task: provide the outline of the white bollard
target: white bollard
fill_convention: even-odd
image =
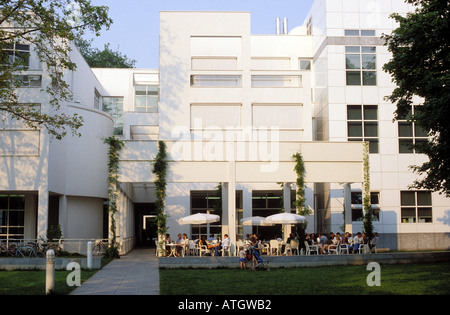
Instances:
[[[87,246],[87,267],[88,269],[92,269],[93,267],[93,255],[92,253],[93,245],[92,241],[88,241]]]
[[[46,294],[50,294],[54,290],[55,284],[55,255],[54,251],[51,249],[47,251],[46,256],[46,288],[45,290]]]

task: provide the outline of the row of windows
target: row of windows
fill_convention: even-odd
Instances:
[[[369,153],[379,153],[378,117],[378,105],[347,105],[347,125],[348,141],[369,141]],[[414,122],[409,121],[410,115],[421,108],[418,106],[413,106],[409,114],[404,117],[400,117],[398,124],[399,153],[420,153],[420,147],[414,146],[421,143],[426,143],[428,140],[428,133]]]
[[[190,80],[190,87],[206,87],[213,88],[217,87],[219,88],[242,87],[242,75],[191,75]],[[251,75],[251,87],[257,87],[274,88],[283,87],[302,87],[302,76],[298,75]]]
[[[311,70],[311,59],[298,59],[298,62],[294,67],[291,63],[291,58],[287,57],[253,57],[250,61],[250,70],[298,70],[307,71]],[[191,59],[191,70],[223,71],[234,70],[240,70],[238,64],[238,57],[216,56],[193,56]]]
[[[432,223],[432,196],[430,191],[400,191],[401,216],[400,223]],[[252,215],[265,217],[279,212],[283,207],[283,195],[281,191],[253,191],[252,196]],[[191,213],[193,214],[198,212],[209,213],[217,212],[217,204],[220,199],[215,191],[191,191]],[[352,221],[357,222],[363,221],[362,196],[362,192],[351,192],[352,216]],[[371,192],[370,202],[372,207],[373,221],[380,221],[380,192]],[[242,208],[242,192],[237,190],[236,197],[236,209]],[[295,192],[291,190],[291,209],[294,209]],[[222,223],[218,222],[214,225],[219,225]]]

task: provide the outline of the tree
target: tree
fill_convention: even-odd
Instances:
[[[136,60],[130,59],[119,51],[114,51],[110,48],[110,44],[105,44],[103,50],[96,48],[92,48],[92,40],[86,40],[81,38],[74,41],[76,45],[90,67],[97,68],[134,68]]]
[[[108,8],[104,6],[92,6],[89,0],[0,0],[0,112],[2,120],[13,119],[23,121],[27,126],[35,129],[44,126],[52,136],[60,139],[66,135],[66,128],[70,129],[73,134],[79,135],[77,129],[82,126],[83,120],[78,114],[68,115],[60,111],[60,103],[71,100],[72,94],[68,85],[64,80],[65,71],[76,70],[76,64],[70,61],[71,41],[82,36],[87,31],[92,32],[98,37],[103,27],[109,28],[112,21],[108,16]],[[49,95],[50,109],[37,106],[19,104],[17,89],[23,84],[23,79],[20,75],[26,74],[30,55],[33,50],[39,59],[45,66],[46,73],[49,77],[49,83],[41,89]]]
[[[386,99],[396,104],[395,120],[406,116],[417,126],[428,132],[429,141],[415,146],[415,148],[428,157],[428,161],[419,166],[409,166],[413,171],[424,176],[414,182],[412,187],[432,190],[450,196],[450,126],[449,122],[450,116],[450,82],[449,27],[450,19],[449,12],[450,2],[438,0],[405,0],[409,3],[417,6],[416,11],[408,13],[405,17],[398,14],[391,15],[400,25],[389,35],[384,35],[388,49],[392,54],[392,59],[384,65],[383,69],[390,74],[397,86]],[[424,102],[419,106],[415,106],[416,110],[410,115],[413,102],[413,97],[420,97]]]

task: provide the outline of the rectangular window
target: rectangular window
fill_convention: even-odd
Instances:
[[[363,211],[362,192],[351,192],[352,215],[352,221],[363,221],[363,217],[364,215]],[[371,201],[370,199],[373,219],[371,220],[375,221],[379,221],[379,217],[380,211],[379,205],[380,193],[378,192],[370,192]]]
[[[306,70],[304,71],[309,70],[307,71],[311,70],[311,60],[305,59],[299,59],[299,69],[302,70]]]
[[[379,153],[378,124],[378,105],[347,105],[347,117],[348,137],[348,141],[369,141],[369,153]]]
[[[21,44],[17,43],[4,44],[4,45],[0,54],[0,63],[3,64],[8,63],[13,64],[19,68],[24,69],[29,69],[30,49],[30,45]]]
[[[145,112],[154,113],[158,112],[158,85],[135,85],[135,104],[134,108],[135,112]]]
[[[302,76],[298,75],[251,75],[251,83],[252,87],[265,87],[269,88],[284,87],[302,87]]]
[[[346,83],[348,86],[357,85],[373,86],[376,85],[376,47],[370,46],[345,46],[346,58]]]
[[[221,226],[222,222],[221,207],[221,198],[219,193],[214,190],[209,191],[191,191],[190,194],[190,213],[193,214],[199,213],[216,214],[220,216],[220,221],[209,224],[191,225],[191,234],[194,239],[194,235],[200,236],[204,235],[208,237],[215,234],[221,235]]]
[[[114,135],[123,135],[123,129],[124,125],[123,120],[123,97],[103,97],[103,105],[102,109],[103,111],[108,113],[112,116],[114,123]]]
[[[19,240],[24,238],[24,229],[25,207],[25,195],[0,195],[0,240]]]
[[[375,30],[356,30],[349,29],[345,30],[345,36],[375,36]]]
[[[242,75],[191,75],[190,82],[191,87],[208,87],[212,88],[241,87],[242,85]]]
[[[420,106],[412,106],[412,107],[409,113],[403,117],[399,117],[398,122],[399,153],[421,153],[420,149],[420,145],[428,142],[428,132],[426,131],[413,121],[411,119],[412,115],[413,115],[420,110]]]
[[[94,108],[96,109],[100,109],[101,107],[101,95],[98,91],[98,90],[94,88]]]
[[[42,76],[40,75],[18,75],[14,77],[20,81],[20,87],[41,87],[42,83]]]
[[[432,223],[432,197],[431,192],[425,191],[401,191],[401,223]]]

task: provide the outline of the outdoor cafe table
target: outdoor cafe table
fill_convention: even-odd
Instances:
[[[168,244],[164,244],[169,247],[170,247],[170,253],[168,257],[176,257],[176,247],[179,245],[176,243],[166,243]]]

